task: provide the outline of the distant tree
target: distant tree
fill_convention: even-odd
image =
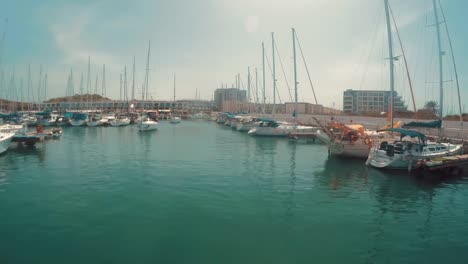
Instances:
[[[424,108],[430,110],[432,113],[437,114],[439,109],[439,105],[438,102],[431,100],[432,101],[427,101],[424,106]]]

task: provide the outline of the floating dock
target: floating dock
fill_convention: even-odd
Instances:
[[[316,133],[306,132],[298,132],[296,133],[290,133],[288,134],[288,138],[292,141],[298,142],[313,143],[319,142],[321,141],[317,139],[317,137]]]
[[[42,126],[37,126],[35,132],[30,132],[17,134],[13,136],[12,141],[13,142],[26,144],[28,146],[33,146],[37,143],[43,142],[44,140],[51,139],[56,139],[61,137],[62,133],[62,128],[58,127],[46,130],[44,130]]]
[[[437,174],[441,176],[464,176],[465,168],[468,168],[468,154],[463,155],[459,155],[436,158],[428,160],[419,160],[416,164],[414,172],[420,175],[425,176],[432,174]]]

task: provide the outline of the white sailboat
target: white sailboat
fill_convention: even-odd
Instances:
[[[176,99],[175,101],[176,95],[175,96],[176,88],[176,77],[174,74],[174,80],[173,97],[173,114],[175,113],[176,105]],[[177,124],[181,122],[181,118],[175,115],[172,115],[170,121],[171,124]]]
[[[154,131],[158,129],[158,122],[154,121],[149,117],[147,116],[139,120],[137,127],[140,132],[150,131]],[[147,100],[147,95],[149,79],[149,64],[150,54],[151,42],[149,42],[148,52],[147,57],[146,70],[144,88],[142,94],[142,109],[144,112],[144,104],[146,98]]]
[[[367,158],[372,147],[380,137],[390,136],[384,133],[380,133],[365,131],[362,125],[356,124],[349,125],[333,122],[330,125],[332,129],[340,131],[340,133],[331,133],[328,129],[323,127],[321,131],[317,131],[317,137],[326,144],[328,145],[330,155],[352,158]],[[392,107],[393,103],[394,87],[394,67],[393,63],[394,57],[393,52],[391,27],[387,0],[384,0],[387,17],[387,27],[389,52],[390,64],[390,89],[391,93],[390,98],[390,104],[389,108],[391,125],[390,127],[394,127]]]
[[[102,120],[102,115],[101,111],[96,110],[93,112],[94,113],[90,115],[89,120],[87,123],[88,126],[91,127],[103,126],[104,125],[104,121],[106,121],[107,120]],[[95,89],[94,93],[91,98],[91,104],[93,101],[93,96],[96,96],[97,94],[98,80],[98,76],[96,75]]]
[[[389,128],[385,130],[401,134],[400,140],[391,143],[383,142],[378,146],[373,147],[365,164],[382,169],[406,169],[411,170],[412,166],[419,160],[423,160],[460,154],[463,152],[463,146],[448,143],[428,142],[423,134],[419,132],[410,130]],[[436,2],[433,0],[433,5],[435,16],[435,24],[437,31],[437,37],[439,56],[439,74],[440,96],[439,122],[433,122],[442,132],[443,104],[443,53],[441,48],[440,29],[440,24]],[[386,7],[386,11],[389,35],[391,39],[389,20],[389,13],[388,0],[384,0]],[[391,62],[391,86],[393,89],[393,62]],[[391,42],[390,43],[390,55],[392,55]]]

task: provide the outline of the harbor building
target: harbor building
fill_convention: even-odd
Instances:
[[[219,110],[223,109],[223,104],[225,101],[236,102],[242,102],[242,103],[247,101],[247,91],[236,88],[220,88],[215,90],[214,95],[214,101],[215,107]]]
[[[355,90],[349,89],[343,92],[343,112],[348,113],[358,114],[364,112],[387,112],[389,108],[391,93],[390,91],[378,90]],[[398,95],[396,91],[394,91],[393,98],[394,98],[393,109],[395,111],[407,111],[407,106],[401,96]]]
[[[116,112],[125,111],[138,111],[142,109],[147,110],[170,110],[182,114],[192,114],[200,112],[207,112],[213,110],[213,102],[206,100],[178,100],[174,102],[172,101],[140,101],[142,100],[125,101],[111,100],[113,101],[89,102],[50,102],[29,104],[23,108],[34,111],[47,110],[56,110],[61,112],[79,110],[91,110],[95,109],[99,110]]]

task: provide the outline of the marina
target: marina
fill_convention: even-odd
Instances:
[[[464,263],[468,256],[468,227],[466,221],[468,194],[468,114],[465,110],[467,38],[466,15],[468,4],[462,1],[413,0],[313,1],[209,1],[185,2],[140,0],[132,4],[108,1],[75,3],[54,0],[24,5],[9,1],[0,12],[0,264],[41,263],[438,263]]]
[[[326,144],[290,144],[287,138],[255,137],[209,121],[185,121],[176,126],[162,120],[156,133],[137,133],[137,126],[114,127],[65,127],[61,139],[48,141],[33,148],[12,145],[8,153],[0,158],[0,207],[3,216],[0,221],[3,245],[0,250],[2,259],[17,263],[46,260],[50,261],[66,259],[68,263],[81,263],[81,259],[95,259],[117,263],[132,261],[182,262],[188,258],[193,262],[221,262],[227,257],[235,263],[253,259],[257,262],[272,262],[277,258],[299,263],[311,258],[325,262],[383,262],[390,257],[397,262],[430,262],[443,260],[454,262],[463,257],[467,231],[462,214],[468,183],[464,177],[448,177],[434,182],[419,179],[406,173],[396,174],[374,169],[365,165],[363,160],[350,160],[328,157]],[[442,249],[449,254],[443,258],[435,249]],[[396,243],[400,249],[393,250],[387,245]],[[444,239],[449,233],[452,237],[449,245]],[[27,254],[19,254],[25,247],[29,249]],[[248,257],[232,252],[248,252]],[[73,248],[68,244],[73,236]],[[339,244],[340,254],[334,252]],[[78,254],[80,259],[69,259]],[[126,244],[131,239],[133,246]]]

